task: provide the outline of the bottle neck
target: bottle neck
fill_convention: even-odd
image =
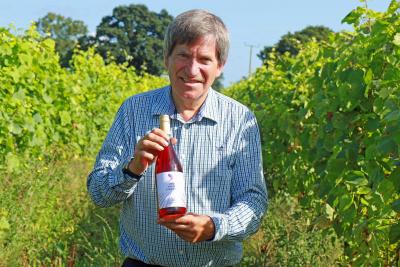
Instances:
[[[161,115],[160,118],[160,129],[166,133],[167,134],[169,138],[168,137],[169,141],[172,137],[170,123],[170,119],[168,115]]]

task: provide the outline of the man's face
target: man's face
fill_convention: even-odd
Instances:
[[[168,70],[171,84],[174,96],[178,97],[181,101],[188,101],[199,100],[207,93],[209,88],[217,77],[221,74],[223,67],[218,61],[216,53],[216,42],[214,36],[206,36],[199,38],[190,44],[177,44],[174,48],[170,56],[166,60],[166,66]]]

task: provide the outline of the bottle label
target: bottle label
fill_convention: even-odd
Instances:
[[[157,189],[158,193],[159,209],[165,208],[172,207],[186,207],[185,186],[185,182],[184,177],[182,172],[164,172],[156,175]]]

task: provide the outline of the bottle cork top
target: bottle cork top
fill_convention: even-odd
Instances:
[[[168,115],[160,115],[159,119],[160,121],[160,129],[164,131],[166,134],[171,135],[170,124],[170,119]]]

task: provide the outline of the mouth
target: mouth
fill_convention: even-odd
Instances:
[[[190,79],[180,78],[183,83],[188,84],[195,84],[202,83],[204,82],[200,79]]]

